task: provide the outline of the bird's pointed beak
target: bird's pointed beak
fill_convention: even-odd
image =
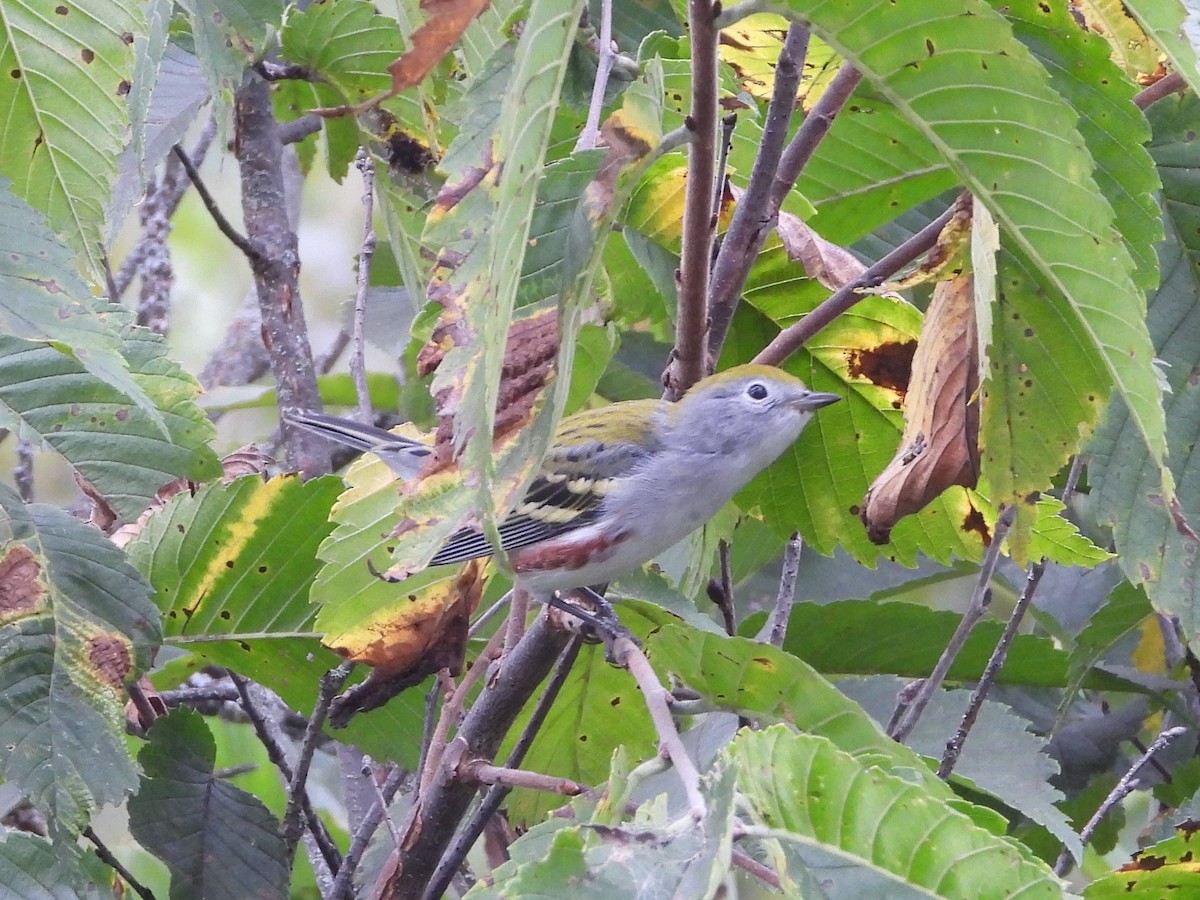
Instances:
[[[840,395],[835,394],[809,391],[795,401],[794,405],[799,409],[803,411],[812,411],[832,404],[842,399]]]

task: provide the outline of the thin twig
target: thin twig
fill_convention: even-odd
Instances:
[[[370,279],[371,261],[374,254],[377,240],[373,225],[373,202],[375,171],[372,160],[364,148],[359,147],[355,163],[362,175],[362,203],[364,211],[363,233],[357,268],[357,286],[353,319],[349,368],[356,393],[360,421],[366,424],[373,424],[373,412],[366,378],[365,363],[365,326],[366,302]]]
[[[597,67],[590,100],[587,118],[574,149],[578,151],[595,148],[599,133],[600,117],[603,107],[607,85],[616,57],[612,39],[612,0],[600,0],[600,25]]]
[[[721,138],[719,146],[719,153],[713,185],[711,212],[713,229],[717,227],[725,193],[728,160],[737,121],[737,113],[731,113],[721,118]]]
[[[471,667],[463,676],[454,692],[444,703],[440,717],[430,742],[424,765],[420,772],[418,796],[423,796],[441,764],[441,759],[446,747],[446,738],[451,724],[461,716],[469,692],[485,673],[499,652],[506,630],[498,629],[479,654]]]
[[[691,109],[688,122],[695,133],[695,141],[689,146],[681,255],[677,289],[676,337],[672,361],[665,376],[667,399],[676,400],[693,384],[706,374],[707,363],[705,337],[707,326],[707,299],[713,231],[711,200],[715,169],[717,106],[717,40],[712,0],[688,0],[689,28],[692,52],[691,69]]]
[[[863,298],[862,289],[876,286],[916,259],[935,245],[938,237],[961,203],[969,200],[970,194],[964,194],[940,216],[865,271],[856,279],[846,284],[796,323],[783,330],[768,346],[755,357],[754,362],[769,365],[779,365],[810,338]]]
[[[671,695],[661,684],[644,654],[629,635],[618,635],[612,643],[611,655],[616,665],[628,670],[639,686],[656,729],[660,743],[660,751],[670,760],[682,782],[692,816],[699,822],[705,814],[706,806],[699,785],[699,774],[680,738],[670,709]]]
[[[760,879],[775,890],[781,890],[780,876],[772,869],[754,859],[744,852],[735,848],[732,851],[731,862],[748,873]]]
[[[287,788],[287,802],[283,819],[283,834],[289,857],[294,853],[296,844],[303,832],[301,809],[302,798],[306,793],[306,782],[313,757],[322,734],[322,729],[328,714],[330,705],[354,667],[353,662],[345,662],[325,673],[321,679],[317,698],[300,745],[297,762]]]
[[[176,144],[172,149],[179,160],[218,229],[242,252],[245,257],[253,263],[260,261],[262,257],[262,251],[247,238],[238,232],[226,218],[202,179],[198,170],[186,152],[180,145]]]
[[[329,900],[340,900],[350,897],[353,875],[372,837],[387,813],[387,809],[404,779],[405,772],[397,767],[392,770],[383,786],[379,797],[363,818],[359,826],[355,831],[341,867],[338,871],[329,892]]]
[[[114,870],[129,887],[145,900],[155,900],[155,895],[150,889],[140,883],[118,859],[100,839],[91,826],[87,826],[82,833],[94,846],[97,858]]]
[[[1187,85],[1182,75],[1178,71],[1170,73],[1144,89],[1133,97],[1133,103],[1141,109],[1144,110],[1157,101],[1174,92],[1186,90]]]
[[[510,612],[508,617],[504,645],[504,653],[510,652],[522,638],[525,632],[531,598],[530,593],[519,587],[514,587],[512,592]]]
[[[459,866],[511,789],[504,784],[495,784],[486,794],[472,818],[461,828],[445,851],[421,897],[434,900],[442,895]],[[505,762],[505,769],[515,769],[520,765],[573,667],[582,646],[582,638],[575,634],[559,655],[543,692]]]
[[[786,545],[779,587],[776,602],[770,615],[757,637],[757,641],[769,643],[777,647],[782,647],[786,634],[791,612],[795,602],[797,580],[799,571],[803,542],[798,532],[794,532]]]
[[[901,744],[910,736],[928,703],[940,688],[948,672],[974,627],[984,614],[989,603],[991,592],[989,584],[1003,544],[1015,516],[1015,507],[1009,505],[1000,512],[992,534],[992,539],[980,568],[978,579],[967,610],[930,675],[923,682],[912,702],[900,717],[890,736]]]
[[[180,165],[178,170],[180,177],[176,177],[175,170],[168,158],[162,177],[152,195],[148,195],[145,203],[153,207],[155,215],[167,220],[173,217],[191,181],[177,156]],[[120,267],[113,277],[113,294],[111,298],[114,302],[122,296],[135,277],[152,246],[161,239],[157,228],[151,227],[143,231],[136,244],[123,260]],[[188,155],[196,168],[202,164],[217,130],[215,117],[210,116],[203,126],[200,134]],[[150,226],[150,216],[143,216],[143,221]]]
[[[1040,561],[1030,564],[1027,573],[1026,583],[967,705],[960,724],[954,735],[948,741],[936,775],[940,778],[948,779],[956,764],[966,740],[993,685],[1007,658],[1007,654],[1033,598],[1045,570],[1047,560],[1044,556]],[[1072,463],[1062,495],[1064,504],[1069,503],[1077,486],[1081,474],[1083,456],[1077,455]]]
[[[733,592],[733,583],[730,554],[730,544],[722,538],[718,543],[718,555],[720,574],[720,579],[710,579],[708,586],[708,594],[721,613],[725,630],[728,635],[733,636],[736,632],[735,606]]]
[[[1045,570],[1045,559],[1029,566],[1025,586],[1007,621],[1004,629],[974,690],[965,710],[960,724],[954,735],[948,740],[936,774],[943,780],[948,779],[956,764],[966,740],[997,677],[1007,658],[1007,653],[1028,608]]]
[[[281,743],[273,732],[267,720],[251,696],[252,682],[229,669],[229,677],[238,692],[241,705],[254,728],[256,734],[266,750],[270,760],[288,784],[292,782],[294,773],[287,759]],[[329,835],[322,820],[317,816],[306,791],[302,790],[299,797],[306,825],[316,843],[325,864],[332,873],[336,873],[341,863],[341,856]]]
[[[746,190],[737,204],[714,265],[709,290],[709,325],[707,351],[710,362],[719,356],[749,270],[777,218],[778,207],[769,207],[771,190],[783,151],[807,52],[810,31],[799,23],[791,23],[775,68],[773,92],[767,110],[759,145]]]
[[[237,689],[231,683],[218,682],[204,687],[190,687],[162,692],[159,697],[168,708],[184,705],[192,705],[219,702],[238,702],[239,696]]]
[[[512,595],[511,591],[503,596],[490,607],[477,617],[471,624],[467,633],[468,638],[474,638],[478,632],[493,616],[507,605],[511,601]]]
[[[594,797],[599,795],[593,788],[569,779],[526,770],[497,766],[482,760],[472,760],[461,763],[455,772],[459,777],[484,785],[499,785],[510,788],[524,788],[562,795],[569,797],[583,795]]]
[[[1176,726],[1162,731],[1151,745],[1134,763],[1109,794],[1080,832],[1081,842],[1086,845],[1103,819],[1114,806],[1137,787],[1137,775],[1146,764],[1178,737],[1186,733],[1187,728]],[[1069,851],[1064,847],[1054,866],[1054,873],[1061,877],[1069,870],[1071,859]]]

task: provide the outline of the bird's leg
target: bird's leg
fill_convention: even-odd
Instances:
[[[609,648],[618,636],[633,636],[619,621],[611,605],[601,594],[607,585],[600,585],[598,590],[594,587],[581,587],[573,591],[589,602],[595,608],[590,612],[554,593],[546,596],[544,600],[547,604],[584,622],[594,631],[597,638]]]

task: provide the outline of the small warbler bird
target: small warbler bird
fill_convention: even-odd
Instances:
[[[778,368],[745,364],[700,380],[676,403],[653,399],[624,401],[564,418],[539,472],[519,506],[499,524],[499,534],[519,586],[537,595],[609,582],[658,556],[709,520],[735,494],[795,441],[816,410],[842,399],[837,394],[812,392],[798,379]],[[290,421],[345,445],[377,454],[401,479],[412,479],[432,451],[426,444],[346,419],[314,413],[289,412]],[[493,548],[480,530],[464,528],[451,536],[429,564],[452,564],[493,554]]]

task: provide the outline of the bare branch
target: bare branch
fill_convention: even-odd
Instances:
[[[264,689],[229,669],[229,677],[238,692],[241,704],[269,758],[286,782],[291,783],[294,778],[294,773],[288,761],[280,738],[252,696],[253,691],[267,693]],[[301,790],[298,795],[306,826],[312,835],[320,854],[320,859],[331,873],[336,873],[341,863],[341,856],[329,835],[322,820],[318,817],[305,790]],[[318,861],[314,860],[315,869]]]
[[[485,795],[474,815],[460,830],[444,854],[422,896],[428,900],[437,900],[443,893],[468,853],[511,789],[511,785],[496,783]],[[544,690],[508,757],[504,769],[512,772],[520,765],[561,689],[576,660],[582,644],[581,637],[575,634],[560,655]]]
[[[329,900],[343,900],[350,897],[353,875],[372,837],[385,816],[389,805],[403,782],[406,773],[398,768],[394,768],[383,785],[379,797],[365,816],[353,835],[350,846],[329,891]]]
[[[90,825],[83,830],[82,834],[95,848],[97,858],[114,870],[127,885],[144,900],[155,900],[155,894],[148,888],[137,880],[101,840]]]
[[[688,121],[695,134],[695,141],[689,146],[681,257],[677,293],[676,338],[672,362],[665,373],[666,397],[675,401],[693,384],[706,374],[705,334],[707,327],[707,301],[711,248],[715,229],[711,211],[711,199],[715,170],[717,104],[717,39],[712,0],[688,0],[689,26],[692,54],[691,66],[692,78],[691,111]]]
[[[330,704],[353,669],[353,662],[345,662],[326,673],[322,678],[313,711],[308,720],[306,730],[301,743],[296,765],[287,787],[287,801],[283,822],[283,834],[290,858],[303,831],[301,811],[302,799],[306,793],[306,783],[312,760],[320,739],[324,723],[328,715]]]
[[[198,169],[181,146],[177,144],[173,148],[174,155],[178,158],[206,208],[217,227],[242,253],[253,264],[261,259],[261,251],[248,239],[237,231],[227,219],[201,177]]]
[[[357,267],[357,287],[351,336],[351,351],[349,366],[356,393],[360,421],[366,424],[373,424],[373,414],[365,371],[365,338],[364,334],[367,292],[369,287],[371,262],[375,249],[377,240],[373,225],[374,165],[364,148],[359,147],[355,163],[362,175],[362,203],[364,210],[363,236]]]
[[[798,532],[794,532],[786,546],[777,598],[771,614],[756,639],[781,648],[785,637],[792,608],[795,602],[796,586],[803,542]]]
[[[1186,91],[1187,85],[1181,74],[1177,71],[1170,73],[1144,89],[1133,97],[1133,101],[1135,105],[1144,110],[1157,101],[1172,93]]]
[[[759,147],[745,192],[737,204],[714,266],[709,292],[709,329],[707,341],[708,360],[715,360],[720,353],[749,269],[776,220],[779,208],[769,206],[772,187],[783,151],[807,52],[809,32],[804,26],[794,23],[789,28],[776,67],[772,96],[768,106]]]
[[[698,822],[705,815],[706,805],[699,788],[699,774],[680,738],[671,713],[671,695],[661,684],[644,654],[630,635],[618,635],[612,643],[612,657],[617,665],[627,669],[636,681],[643,695],[660,740],[660,750],[672,763],[683,785],[688,801],[691,814]]]
[[[522,640],[504,660],[494,677],[490,678],[466,717],[455,739],[474,757],[492,758],[524,704],[537,690],[570,640],[569,634],[553,627],[544,615],[536,619]],[[412,809],[402,828],[396,869],[388,879],[386,889],[398,896],[417,896],[424,890],[477,790],[474,785],[466,784],[441,767]]]
[[[1151,745],[1135,762],[1117,784],[1080,832],[1080,840],[1085,844],[1089,841],[1102,820],[1114,806],[1138,786],[1137,775],[1153,757],[1159,753],[1178,737],[1186,733],[1186,728],[1177,726],[1162,731]],[[1055,864],[1053,872],[1061,877],[1069,870],[1071,859],[1069,852],[1064,847]]]
[[[234,110],[237,139],[234,146],[241,179],[243,216],[247,232],[246,243],[255,250],[250,259],[261,316],[263,341],[270,357],[276,387],[278,409],[317,407],[319,397],[298,282],[300,262],[295,231],[289,222],[283,172],[283,151],[267,82],[251,74],[236,93]],[[329,470],[329,454],[327,444],[317,435],[286,423],[281,430],[290,462],[295,469],[309,478]]]
[[[967,610],[929,677],[924,679],[912,702],[904,711],[896,725],[889,733],[892,738],[902,743],[910,736],[929,701],[940,688],[949,670],[977,622],[982,618],[990,601],[991,592],[989,585],[1005,539],[1015,517],[1015,507],[1009,506],[1000,512],[992,534],[992,539],[980,568],[978,579]]]
[[[958,729],[948,741],[937,772],[939,778],[948,779],[956,764],[966,740],[991,689],[1006,660],[1009,648],[1030,605],[1045,570],[1047,560],[1043,557],[1040,561],[1029,565],[1025,586],[1011,613],[1000,638],[973,692]],[[1077,455],[1073,461],[1062,495],[1063,504],[1069,503],[1077,486],[1082,469],[1083,456]]]
[[[616,57],[612,39],[612,0],[600,0],[600,29],[598,43],[597,71],[593,85],[586,122],[577,140],[575,151],[595,148],[599,133],[600,117],[607,85]]]

